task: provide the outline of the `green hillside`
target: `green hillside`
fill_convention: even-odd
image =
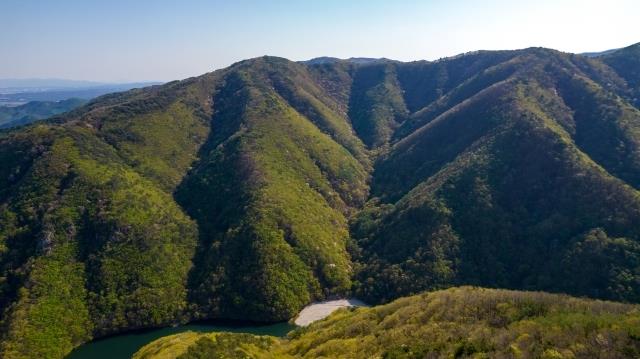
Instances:
[[[427,288],[439,288],[453,283],[565,292],[607,299],[636,301],[640,300],[638,236],[640,230],[638,181],[640,112],[623,99],[606,91],[571,65],[569,56],[545,51],[526,61],[538,64],[520,70],[507,79],[492,85],[448,109],[410,135],[395,144],[388,153],[378,159],[372,183],[372,200],[354,221],[352,234],[361,250],[359,254],[363,266],[358,276],[360,295],[374,302],[385,301]]]
[[[476,52],[434,62],[416,62],[336,60],[299,63],[276,57],[254,58],[199,77],[100,97],[74,110],[44,122],[0,132],[0,358],[61,357],[87,340],[135,329],[166,326],[195,320],[221,318],[270,322],[288,320],[310,301],[353,294],[376,304],[428,290],[468,284],[492,287],[549,291],[626,302],[640,302],[640,116],[632,67],[619,66],[614,57],[638,62],[637,53],[626,49],[595,59],[538,48],[515,51]]]
[[[640,356],[640,314],[638,307],[610,302],[577,299],[572,297],[535,292],[523,292],[462,287],[403,298],[382,306],[352,310],[342,309],[324,320],[290,333],[286,339],[246,334],[219,333],[201,334],[190,332],[165,337],[148,344],[134,355],[134,359],[197,358],[483,358],[632,358]]]
[[[200,152],[200,158],[176,194],[178,201],[199,224],[201,240],[192,277],[193,299],[198,306],[197,314],[206,317],[213,315],[236,319],[283,320],[290,318],[309,301],[327,294],[346,293],[350,288],[350,262],[346,249],[348,234],[346,215],[351,209],[364,201],[366,194],[366,163],[361,163],[355,156],[363,156],[362,144],[348,131],[346,120],[333,110],[337,106],[330,98],[314,96],[319,90],[312,84],[286,83],[299,73],[301,66],[282,59],[266,58],[236,65],[213,100],[215,111],[212,125],[214,132]],[[216,118],[220,123],[219,132],[215,134]],[[275,90],[283,86],[282,95]],[[279,72],[290,75],[284,79]]]
[[[633,95],[633,101],[637,107],[640,106],[640,43],[639,43],[614,51],[603,56],[601,60],[617,72],[617,74],[625,80]]]

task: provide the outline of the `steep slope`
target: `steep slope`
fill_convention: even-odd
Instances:
[[[462,287],[400,299],[383,306],[353,310],[340,310],[324,320],[292,333],[285,339],[245,334],[218,333],[210,334],[184,333],[159,339],[144,347],[133,356],[137,359],[192,358],[375,358],[456,358],[479,357],[503,358],[522,357],[549,358],[633,358],[640,354],[640,342],[637,337],[640,318],[637,306],[581,299],[535,292],[520,292]]]
[[[177,144],[206,138],[206,116],[197,113],[186,103],[193,98],[176,95],[190,87],[188,82],[164,87],[167,101],[152,89],[122,95],[115,107],[91,105],[78,113],[82,120],[69,119],[64,126],[40,125],[7,135],[0,146],[4,165],[2,169],[1,243],[3,334],[2,357],[61,357],[77,345],[97,335],[137,328],[170,324],[183,316],[187,302],[186,281],[197,239],[197,228],[172,199],[169,187],[177,183],[164,178],[173,171],[185,170],[198,148],[194,145],[181,147]],[[148,146],[155,148],[144,162],[136,159]],[[138,114],[125,108],[139,108]],[[140,126],[151,121],[154,127]],[[170,146],[165,152],[160,144]]]
[[[354,207],[362,203],[366,196],[366,165],[358,161],[355,156],[364,158],[362,144],[348,131],[347,122],[331,109],[332,105],[329,99],[313,96],[317,91],[312,84],[304,81],[294,82],[296,74],[302,76],[300,66],[282,59],[266,58],[237,65],[214,100],[213,128],[220,122],[219,132],[212,136],[201,152],[201,159],[178,190],[177,199],[199,223],[201,231],[201,250],[196,261],[197,270],[193,273],[194,300],[208,311],[226,317],[259,320],[281,320],[289,318],[312,299],[349,290],[351,270],[346,248],[348,229],[345,215]]]
[[[60,357],[88,339],[125,330],[166,325],[189,320],[219,317],[271,321],[288,319],[311,300],[350,290],[351,264],[346,249],[348,230],[346,215],[364,202],[367,194],[365,182],[370,164],[361,141],[353,134],[344,116],[334,110],[340,107],[311,81],[303,66],[281,59],[264,57],[197,78],[129,92],[104,96],[69,114],[24,130],[4,133],[0,145],[2,159],[0,257],[3,338],[1,348],[3,357]],[[302,77],[289,82],[294,73]]]
[[[537,48],[514,51],[478,52],[433,62],[337,60],[297,63],[274,57],[254,58],[196,78],[104,96],[68,113],[24,128],[0,132],[0,306],[2,333],[0,357],[61,357],[86,340],[137,328],[162,326],[198,319],[226,318],[261,321],[287,320],[312,300],[354,292],[375,304],[428,289],[463,284],[553,291],[623,301],[640,302],[640,112],[634,103],[632,73],[606,61]],[[608,55],[636,57],[634,51]]]
[[[640,43],[638,43],[606,54],[602,56],[601,60],[612,68],[626,81],[628,85],[633,91],[633,103],[638,107],[640,107]]]
[[[396,67],[393,63],[381,62],[359,68],[354,74],[349,104],[349,117],[354,129],[363,142],[372,148],[388,145],[395,128],[401,123],[408,114],[403,98],[396,72]]]
[[[449,108],[397,143],[376,164],[372,187],[373,199],[353,224],[353,235],[359,247],[358,255],[363,265],[358,275],[359,294],[372,301],[385,301],[428,288],[437,288],[455,283],[567,292],[601,298],[636,301],[640,299],[639,265],[640,195],[638,191],[640,112],[623,99],[607,91],[574,65],[570,56],[550,51],[525,51],[526,58],[509,60],[525,63],[506,79],[495,83]],[[604,265],[595,272],[591,262]]]

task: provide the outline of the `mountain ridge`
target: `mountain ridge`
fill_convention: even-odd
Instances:
[[[5,357],[38,356],[60,357],[92,338],[139,328],[163,326],[191,320],[221,318],[273,321],[289,319],[311,300],[354,293],[376,304],[407,295],[462,284],[542,290],[633,302],[640,301],[640,112],[633,98],[638,90],[633,71],[634,51],[622,53],[625,60],[602,61],[547,49],[533,48],[524,50],[479,52],[435,62],[400,63],[396,61],[299,63],[276,57],[258,57],[195,78],[98,97],[80,108],[38,124],[0,132],[0,292],[3,334],[0,350]]]

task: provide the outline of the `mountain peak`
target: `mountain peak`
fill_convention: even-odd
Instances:
[[[135,329],[168,326],[184,321],[222,318],[271,322],[288,320],[311,301],[353,294],[373,305],[423,291],[463,284],[556,292],[620,301],[640,302],[640,111],[634,97],[640,87],[635,81],[638,59],[633,51],[621,51],[593,60],[540,48],[510,51],[483,51],[434,62],[407,62],[366,58],[319,58],[312,66],[270,56],[249,59],[205,75],[157,86],[102,96],[54,120],[0,133],[0,310],[4,319],[0,357],[60,357],[87,340]]]

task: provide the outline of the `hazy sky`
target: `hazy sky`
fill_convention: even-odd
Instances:
[[[0,0],[0,78],[52,77],[85,80],[114,81],[169,80],[198,75],[243,59],[268,54],[300,60],[321,56],[348,57],[386,57],[400,60],[435,59],[477,49],[508,49],[542,46],[569,52],[597,51],[629,45],[640,41],[640,0],[554,0],[516,1],[486,0],[482,1],[376,0],[284,0],[264,1],[234,0],[223,1],[209,0]]]

